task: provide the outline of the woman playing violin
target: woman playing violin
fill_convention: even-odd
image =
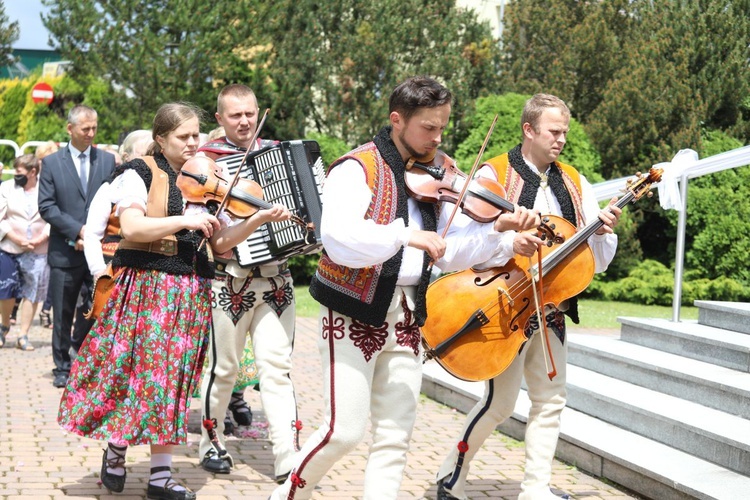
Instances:
[[[210,214],[204,205],[186,205],[176,183],[177,174],[185,162],[194,156],[198,147],[200,110],[187,103],[170,103],[160,107],[155,116],[152,129],[154,140],[146,156],[121,165],[113,174],[111,192],[123,239],[114,256],[113,267],[124,269],[116,281],[111,295],[80,350],[61,401],[58,420],[63,428],[82,436],[108,441],[102,460],[101,481],[110,491],[121,492],[126,481],[125,458],[128,445],[148,444],[151,448],[151,473],[147,489],[147,498],[192,499],[196,495],[171,477],[172,447],[186,443],[189,401],[200,375],[211,319],[210,290],[214,267],[209,246],[198,247],[204,237],[218,243],[231,243],[229,230],[221,231],[228,218]]]
[[[471,411],[457,440],[451,443],[448,455],[437,475],[439,500],[467,499],[466,479],[471,461],[489,434],[513,413],[521,382],[525,378],[531,403],[526,432],[526,467],[519,500],[540,500],[560,498],[550,491],[551,469],[559,432],[560,414],[566,403],[565,389],[567,348],[563,310],[577,323],[577,310],[574,300],[558,309],[547,305],[542,313],[549,332],[549,353],[545,353],[545,346],[537,315],[532,316],[524,328],[524,334],[529,339],[507,369],[499,375],[485,382],[484,396]],[[574,168],[557,161],[566,141],[571,112],[563,101],[551,95],[538,94],[527,101],[521,118],[523,142],[508,153],[489,160],[477,173],[502,183],[510,201],[541,212],[562,217],[577,228],[598,218],[604,223],[587,241],[593,253],[596,272],[604,272],[614,256],[618,239],[612,231],[622,212],[613,199],[605,210],[600,210],[591,185]],[[541,248],[542,240],[531,232],[519,232],[507,240],[508,249],[482,265],[483,268],[505,265],[508,253],[527,258]],[[550,378],[545,361],[548,355],[557,363],[557,375]]]
[[[325,380],[326,417],[298,454],[290,477],[270,498],[310,499],[316,485],[337,460],[355,447],[365,434],[369,414],[374,431],[371,452],[364,475],[364,499],[393,499],[397,497],[415,418],[421,379],[421,342],[419,328],[426,318],[425,295],[432,263],[444,270],[462,269],[490,258],[500,248],[504,235],[498,229],[524,229],[536,222],[536,215],[524,209],[502,215],[494,222],[480,224],[459,213],[444,238],[443,234],[453,205],[424,203],[406,195],[405,161],[412,156],[423,156],[437,149],[450,116],[452,95],[448,89],[431,78],[417,77],[406,80],[393,91],[390,100],[389,126],[383,128],[373,139],[333,163],[328,172],[323,193],[322,235],[324,251],[309,291],[321,305],[319,345]]]

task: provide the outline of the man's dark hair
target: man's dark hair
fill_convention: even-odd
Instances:
[[[397,112],[407,121],[416,113],[419,108],[430,108],[452,103],[452,94],[448,89],[434,79],[426,76],[417,76],[408,79],[396,87],[390,97],[389,104],[389,113],[395,111]]]

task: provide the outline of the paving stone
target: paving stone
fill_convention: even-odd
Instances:
[[[51,332],[34,325],[30,337],[37,350],[24,352],[14,348],[18,327],[12,329],[5,347],[0,348],[0,500],[25,499],[108,499],[127,500],[144,498],[150,468],[148,446],[131,447],[127,456],[128,479],[124,493],[112,495],[99,484],[102,444],[61,430],[57,424],[57,408],[62,391],[52,386]],[[205,500],[236,499],[266,499],[276,486],[273,480],[273,457],[264,426],[266,421],[258,391],[248,390],[246,396],[254,414],[253,437],[230,437],[227,446],[237,465],[231,474],[224,476],[208,474],[199,466],[198,447],[200,436],[200,400],[192,399],[189,423],[189,444],[175,448],[174,464],[175,475]],[[399,500],[435,498],[434,477],[451,443],[463,425],[464,415],[422,396],[420,403],[409,456]],[[467,489],[473,498],[516,499],[523,473],[524,445],[495,432],[479,452],[470,472]],[[317,325],[314,318],[298,318],[292,377],[298,394],[299,413],[304,425],[300,435],[302,442],[315,431],[323,416],[322,381],[318,351],[315,341]],[[361,444],[338,463],[323,480],[313,496],[315,500],[361,498],[370,431]],[[552,485],[558,491],[572,493],[574,498],[617,500],[633,497],[566,464],[555,462]]]

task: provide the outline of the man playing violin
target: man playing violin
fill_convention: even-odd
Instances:
[[[365,433],[368,414],[372,422],[373,440],[364,475],[364,500],[396,499],[399,490],[417,407],[422,371],[420,327],[426,319],[425,293],[433,263],[444,271],[459,270],[487,260],[500,251],[505,234],[512,236],[510,229],[522,230],[538,224],[538,215],[521,207],[488,223],[479,223],[460,213],[448,224],[453,205],[421,203],[406,194],[405,164],[410,157],[434,156],[450,118],[452,94],[433,78],[413,77],[396,87],[389,100],[389,125],[380,130],[374,140],[355,149],[330,165],[324,185],[322,224],[323,254],[310,287],[311,295],[321,304],[318,341],[324,376],[325,419],[300,450],[289,479],[272,493],[272,499],[310,499],[317,483],[340,458],[355,448]]]
[[[238,425],[249,426],[252,421],[252,414],[244,399],[244,391],[252,377],[238,377],[239,370],[247,371],[252,362],[245,349],[247,334],[251,336],[260,387],[260,396],[269,424],[269,433],[275,459],[275,478],[282,483],[292,466],[291,457],[297,450],[299,427],[294,389],[290,376],[295,324],[295,308],[293,282],[285,260],[269,263],[251,268],[241,268],[231,252],[216,256],[216,278],[212,285],[213,333],[208,351],[208,361],[201,388],[203,419],[217,419],[218,440],[231,423],[230,410]],[[223,88],[218,95],[216,118],[227,135],[203,145],[198,151],[214,159],[272,145],[275,141],[255,139],[258,120],[258,105],[253,91],[248,86],[233,84]],[[212,443],[207,429],[203,426],[200,447],[201,466],[207,471],[226,474],[232,470],[232,459],[229,454],[221,455]],[[261,210],[250,218],[256,228],[264,223],[288,219],[291,213],[282,205],[274,205],[271,209]],[[233,178],[236,170],[229,170],[229,177]]]
[[[521,486],[520,500],[541,500],[559,498],[550,490],[551,472],[560,426],[560,415],[566,403],[566,370],[567,350],[564,313],[578,324],[578,313],[574,298],[556,308],[546,305],[543,314],[549,334],[549,344],[544,343],[537,315],[532,316],[525,326],[524,333],[529,340],[522,347],[518,355],[503,373],[485,382],[484,396],[471,411],[456,442],[452,443],[449,453],[437,475],[439,500],[468,499],[465,487],[470,462],[488,436],[513,413],[523,377],[525,378],[531,403],[525,436],[526,452],[525,474]],[[521,119],[522,143],[508,152],[490,160],[480,168],[478,175],[499,181],[504,187],[510,201],[542,213],[561,216],[578,228],[598,218],[604,223],[588,240],[595,262],[595,272],[604,272],[615,255],[617,241],[613,229],[621,216],[621,209],[614,205],[617,199],[612,199],[607,208],[601,211],[590,183],[572,167],[556,160],[565,146],[571,112],[563,101],[553,95],[537,94],[526,102]],[[519,232],[506,244],[510,246],[480,267],[485,268],[505,265],[510,254],[531,257],[543,242],[532,232]],[[550,379],[546,365],[548,355],[557,363],[557,374]]]

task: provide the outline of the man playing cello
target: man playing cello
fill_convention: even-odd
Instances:
[[[541,500],[559,498],[550,491],[551,470],[560,428],[560,415],[566,403],[566,352],[564,312],[577,324],[578,316],[574,298],[558,309],[548,305],[543,312],[549,335],[550,352],[546,352],[537,316],[532,316],[525,326],[525,335],[529,338],[508,368],[496,377],[486,381],[484,395],[469,414],[457,441],[452,444],[448,455],[437,475],[438,500],[467,499],[465,485],[470,462],[485,440],[497,426],[512,415],[523,377],[526,381],[531,405],[526,428],[526,464],[519,500]],[[527,101],[521,117],[522,143],[507,153],[491,159],[479,170],[478,175],[495,179],[506,189],[508,201],[547,214],[561,216],[579,228],[598,217],[604,224],[587,242],[594,254],[596,272],[604,272],[614,256],[618,239],[612,231],[621,214],[614,198],[606,209],[600,210],[592,188],[588,181],[572,167],[556,160],[565,146],[571,112],[563,101],[553,95],[537,94]],[[519,232],[512,241],[513,253],[525,257],[533,255],[543,242],[532,232]],[[546,365],[547,354],[557,362],[557,375],[550,379]],[[507,260],[486,262],[482,267],[504,266]]]

